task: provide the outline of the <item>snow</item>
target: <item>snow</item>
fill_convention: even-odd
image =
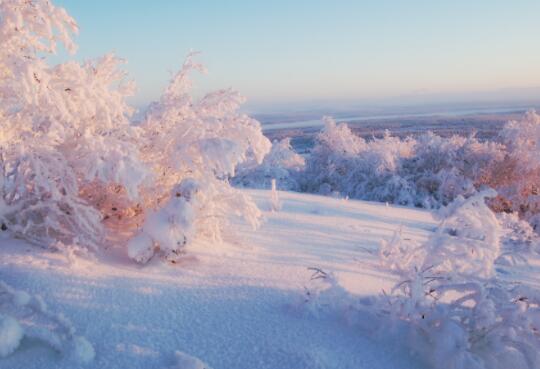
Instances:
[[[18,240],[1,240],[0,278],[19,290],[41,295],[52,312],[64,314],[92,346],[80,345],[74,351],[86,362],[96,357],[85,366],[99,368],[175,368],[179,361],[177,352],[193,357],[214,369],[269,368],[289,369],[306,368],[398,368],[424,368],[395,336],[376,337],[337,314],[315,314],[304,302],[304,292],[313,273],[308,267],[315,267],[333,273],[346,292],[357,296],[373,296],[392,286],[397,278],[383,272],[376,261],[381,239],[390,239],[395,231],[401,228],[403,238],[422,242],[431,234],[437,223],[427,211],[280,191],[281,211],[271,212],[271,192],[267,190],[242,190],[253,197],[263,212],[265,220],[256,233],[245,223],[238,223],[236,232],[224,235],[224,244],[194,243],[183,258],[173,265],[156,258],[143,266],[132,263],[123,248],[112,249],[91,258],[42,250]],[[20,349],[0,361],[0,368],[72,368],[74,362],[38,342],[22,340]]]
[[[211,369],[209,366],[200,360],[185,353],[176,350],[175,355],[176,359],[176,363],[173,369]]]
[[[9,355],[17,349],[23,336],[23,330],[19,324],[16,320],[9,316],[4,315],[0,314],[0,358],[5,357]]]
[[[74,345],[73,356],[76,361],[83,364],[87,364],[93,361],[95,355],[95,351],[93,347],[89,341],[83,337],[76,337],[74,340]]]
[[[152,238],[146,234],[141,233],[129,240],[127,250],[129,258],[139,263],[145,263],[152,258],[154,254],[153,247],[154,247]]]
[[[457,136],[446,138],[431,133],[403,139],[386,134],[368,141],[329,118],[306,159],[294,152],[288,139],[272,144],[262,133],[260,123],[237,110],[245,99],[231,89],[217,90],[195,100],[191,95],[190,72],[204,70],[191,53],[158,100],[147,107],[145,116],[135,125],[130,119],[133,109],[127,102],[135,87],[112,54],[82,64],[72,61],[50,66],[45,54],[53,54],[61,43],[70,53],[77,49],[71,38],[79,31],[75,20],[47,0],[0,0],[0,117],[4,125],[0,133],[0,234],[0,358],[0,367],[13,368],[281,368],[423,368],[425,363],[457,369],[540,368],[540,295],[535,280],[539,250],[540,198],[537,185],[540,180],[540,116],[531,110],[521,121],[507,123],[495,142]],[[426,211],[393,207],[389,203],[439,209],[440,224]],[[283,192],[277,189],[327,194],[328,198]],[[383,201],[386,205],[342,199],[338,196]],[[231,184],[272,189],[247,191],[234,188]],[[515,212],[510,217],[492,212]]]

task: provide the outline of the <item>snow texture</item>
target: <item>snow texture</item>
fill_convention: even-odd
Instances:
[[[344,290],[332,299],[336,305],[344,292],[360,296],[377,296],[381,288],[390,289],[396,279],[375,264],[380,240],[390,236],[401,223],[404,238],[410,238],[420,243],[427,239],[438,223],[425,211],[280,191],[282,209],[278,212],[270,211],[270,190],[259,190],[245,193],[255,199],[266,220],[256,233],[246,224],[238,220],[236,232],[228,234],[220,248],[196,240],[191,250],[174,265],[155,258],[143,266],[136,265],[114,248],[93,258],[76,253],[70,257],[63,253],[35,248],[20,240],[5,239],[1,241],[0,274],[5,281],[32,296],[38,293],[47,296],[48,311],[61,311],[94,348],[95,358],[85,367],[106,368],[169,368],[175,365],[174,352],[179,350],[202,361],[213,369],[296,369],[300,368],[349,369],[420,369],[424,367],[399,340],[388,337],[381,341],[321,305],[312,309],[316,314],[308,313],[298,301],[314,272],[307,267],[317,267],[333,273]],[[72,345],[66,340],[59,356],[50,345],[24,339],[20,348],[0,362],[0,367],[34,369],[62,368],[71,369],[78,366],[71,359]],[[361,266],[360,261],[373,262],[371,267]]]
[[[0,315],[1,319],[0,330],[0,356],[6,356],[12,354],[18,347],[23,336],[30,340],[42,343],[60,353],[73,364],[85,364],[91,362],[96,354],[93,347],[85,338],[76,334],[76,330],[71,321],[62,314],[54,313],[50,311],[48,306],[39,295],[31,295],[26,292],[13,288],[0,280]]]

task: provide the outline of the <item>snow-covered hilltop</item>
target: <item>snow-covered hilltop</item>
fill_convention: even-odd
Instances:
[[[41,295],[51,310],[69,317],[78,334],[83,335],[95,348],[95,359],[87,368],[174,368],[176,350],[201,359],[214,369],[243,368],[297,369],[302,368],[422,368],[419,362],[410,356],[402,343],[391,337],[376,338],[348,321],[346,316],[306,305],[305,288],[310,287],[311,267],[335,273],[340,283],[355,296],[371,296],[379,294],[382,288],[389,290],[395,281],[395,277],[381,270],[375,260],[380,239],[389,239],[401,226],[403,238],[422,242],[437,225],[431,215],[424,211],[391,207],[381,204],[347,201],[303,194],[279,193],[283,206],[279,212],[272,212],[270,191],[249,191],[263,211],[266,220],[256,234],[247,225],[225,236],[226,240],[223,245],[198,244],[180,264],[163,265],[158,259],[142,268],[119,257],[116,249],[93,259],[84,256],[40,250],[23,242],[8,239],[1,242],[0,277],[8,283],[31,294]],[[36,340],[23,339],[18,351],[0,361],[1,368],[73,368],[73,362]]]
[[[82,64],[74,60],[51,66],[47,57],[61,45],[73,53],[77,49],[71,37],[79,30],[74,19],[47,0],[0,0],[0,331],[0,368],[99,368],[254,369],[345,368],[540,369],[540,295],[538,273],[540,249],[540,116],[532,109],[519,120],[507,122],[493,141],[456,135],[445,138],[432,133],[402,139],[389,133],[368,140],[358,136],[346,125],[327,118],[311,152],[301,155],[293,150],[289,138],[272,144],[263,134],[259,122],[238,110],[244,99],[233,90],[217,90],[197,99],[191,96],[191,72],[205,70],[191,53],[160,96],[135,123],[127,99],[134,87],[121,68],[121,60],[110,54]]]
[[[406,254],[394,255],[386,253],[391,247],[381,248],[381,240],[394,243],[398,234],[402,245],[421,245],[436,234],[439,224],[428,211],[304,194],[279,192],[281,211],[272,211],[272,196],[269,190],[247,190],[263,212],[264,221],[257,233],[245,224],[224,235],[225,241],[219,245],[204,242],[196,244],[179,263],[166,265],[157,258],[142,268],[124,258],[121,249],[116,248],[93,257],[67,251],[55,252],[44,250],[17,240],[3,239],[0,278],[29,294],[42,296],[51,312],[67,315],[79,334],[94,346],[95,358],[86,367],[105,368],[175,368],[175,351],[198,358],[214,369],[246,368],[430,368],[426,353],[411,350],[410,332],[389,312],[379,315],[378,309],[387,303],[379,298],[390,293],[401,277],[388,261],[394,256],[393,264],[405,266]],[[50,345],[33,338],[24,338],[15,352],[0,361],[0,368],[72,368],[77,362],[69,355],[58,355]],[[535,271],[540,265],[539,258],[529,258],[529,266],[514,267],[499,263],[497,269],[504,280],[524,281],[526,286],[539,287],[540,281]],[[444,340],[453,340],[449,332],[443,332],[443,345],[449,345],[448,354],[455,355],[462,349]],[[332,276],[332,280],[315,279],[318,270]],[[455,260],[463,266],[467,260]],[[21,324],[34,324],[23,319]]]

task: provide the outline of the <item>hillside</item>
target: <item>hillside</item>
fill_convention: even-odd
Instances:
[[[124,250],[108,250],[93,258],[42,250],[18,240],[5,239],[1,241],[0,278],[15,288],[42,296],[51,311],[62,313],[72,321],[79,334],[85,336],[95,349],[95,358],[89,368],[174,368],[176,350],[201,359],[214,369],[224,369],[379,368],[422,368],[392,336],[378,339],[338,314],[316,314],[304,304],[304,291],[313,273],[307,267],[315,267],[335,273],[341,285],[357,296],[373,296],[392,286],[395,278],[382,272],[373,253],[382,239],[389,239],[395,230],[402,226],[403,237],[408,240],[424,240],[437,225],[428,212],[373,203],[282,192],[280,197],[283,207],[278,213],[270,211],[270,191],[248,190],[264,213],[265,220],[258,232],[240,225],[240,230],[226,235],[224,244],[195,244],[179,264],[166,264],[159,259],[141,267],[127,260]],[[0,368],[73,368],[75,364],[38,341],[24,338],[17,352],[0,361]],[[179,366],[179,368],[190,369],[197,366]]]

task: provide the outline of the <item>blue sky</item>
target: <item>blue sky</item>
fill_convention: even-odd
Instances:
[[[55,4],[65,7],[78,22],[80,27],[78,59],[89,59],[111,51],[128,60],[127,69],[140,88],[133,102],[139,106],[157,97],[171,75],[181,64],[185,55],[191,50],[203,51],[200,60],[209,68],[209,75],[197,79],[197,93],[218,88],[233,87],[249,98],[251,106],[262,107],[285,102],[377,100],[391,97],[439,94],[463,95],[508,89],[522,89],[540,86],[540,0],[397,1],[381,0],[363,1],[281,0],[263,1],[233,0],[153,1],[131,0],[56,0]]]

